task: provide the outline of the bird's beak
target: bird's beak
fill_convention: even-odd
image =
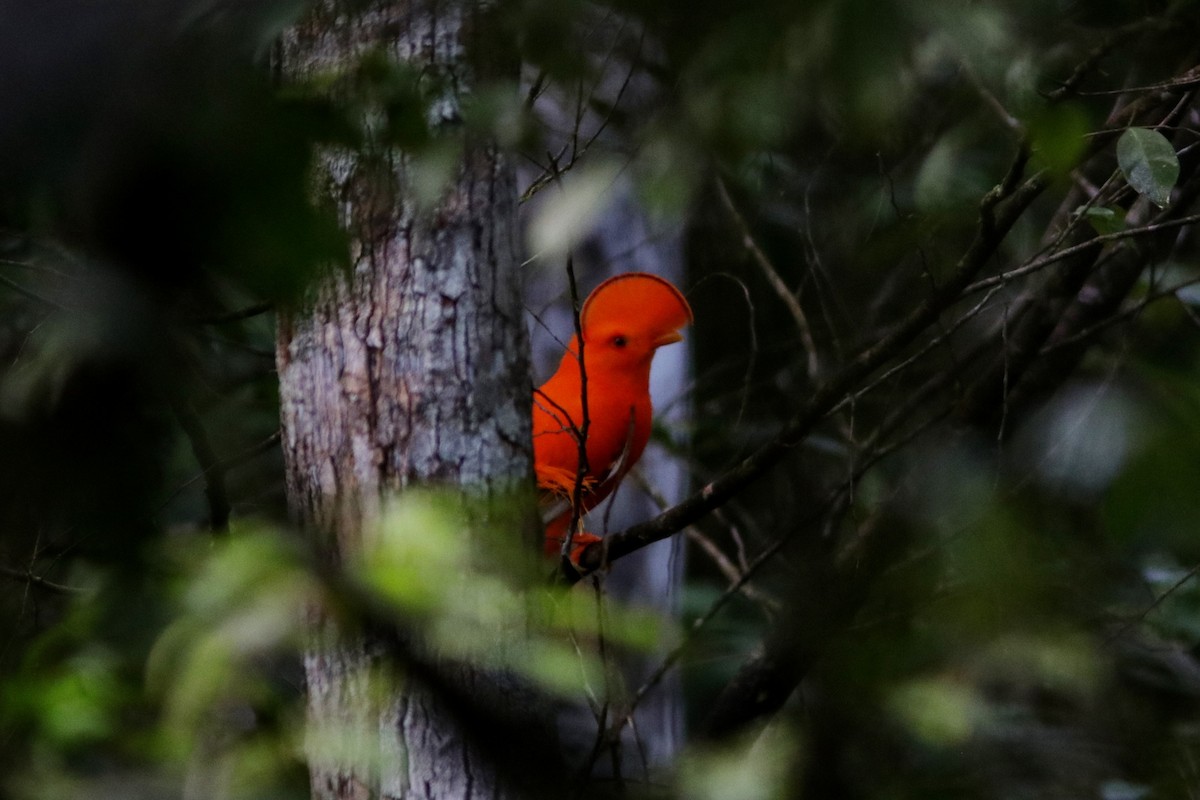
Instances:
[[[683,335],[677,331],[671,331],[653,340],[653,347],[656,349],[663,346],[683,341]]]

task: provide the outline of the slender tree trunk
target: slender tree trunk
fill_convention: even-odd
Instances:
[[[420,211],[408,198],[406,157],[396,151],[325,154],[320,178],[351,237],[352,269],[329,275],[302,309],[281,316],[277,353],[289,496],[296,518],[318,537],[331,562],[340,563],[361,547],[361,532],[378,514],[387,494],[425,485],[455,487],[476,500],[499,497],[530,484],[530,384],[515,245],[516,188],[507,159],[489,142],[471,142],[449,190],[435,208]],[[306,662],[310,733],[310,768],[314,798],[503,797],[513,794],[433,692],[408,682],[402,690],[379,697],[380,641],[369,634],[342,632],[322,610],[310,612],[313,640]],[[411,63],[424,75],[440,78],[446,94],[433,105],[431,124],[443,135],[456,135],[461,97],[477,78],[465,56],[465,38],[477,9],[471,2],[350,3],[327,0],[284,38],[281,66],[289,78],[347,69],[368,51]],[[466,529],[484,524],[477,512],[464,511]],[[532,549],[536,532],[516,524],[512,536],[529,535]],[[489,680],[475,673],[465,680]]]

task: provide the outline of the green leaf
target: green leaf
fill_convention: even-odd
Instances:
[[[1180,170],[1179,161],[1171,144],[1164,136],[1156,131],[1144,128],[1130,128],[1123,133],[1118,141],[1117,152],[1120,169],[1131,187],[1160,207],[1168,205],[1170,192],[1178,178]]]
[[[1124,213],[1120,208],[1092,206],[1085,208],[1076,208],[1076,215],[1082,214],[1094,230],[1101,235],[1120,232],[1125,226]]]
[[[1086,145],[1086,136],[1092,126],[1084,109],[1077,104],[1068,104],[1041,110],[1034,114],[1028,122],[1028,130],[1038,168],[1046,167],[1058,175],[1066,175],[1077,165]]]

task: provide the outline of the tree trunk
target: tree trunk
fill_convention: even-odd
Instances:
[[[508,160],[489,142],[470,142],[452,184],[436,207],[422,211],[406,195],[408,157],[396,151],[324,154],[319,177],[351,238],[351,269],[330,274],[301,309],[281,315],[277,353],[289,497],[297,520],[318,537],[331,563],[342,563],[360,548],[363,527],[379,516],[384,496],[417,486],[457,487],[466,497],[496,499],[530,483],[530,386],[515,239],[516,190]],[[337,730],[337,749],[310,738],[309,757],[314,798],[505,797],[514,794],[433,691],[408,682],[402,690],[379,695],[380,638],[340,630],[323,610],[310,611],[313,640],[306,659],[309,729],[320,739]],[[432,105],[430,123],[441,136],[459,134],[459,102],[477,78],[466,58],[465,37],[476,9],[470,2],[350,3],[327,0],[285,37],[280,59],[289,79],[348,70],[364,53],[385,53],[443,81],[445,95]],[[534,549],[537,531],[516,523],[512,536],[527,535]],[[481,515],[466,510],[466,529],[484,524]],[[469,684],[490,680],[475,673],[463,677]]]

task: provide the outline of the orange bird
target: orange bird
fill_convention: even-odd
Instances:
[[[584,303],[579,316],[584,347],[580,348],[577,335],[571,338],[557,371],[533,395],[533,436],[535,471],[542,498],[543,518],[546,523],[546,555],[553,555],[561,550],[570,523],[578,475],[582,473],[579,515],[587,512],[609,495],[640,457],[649,439],[652,413],[649,380],[652,359],[657,348],[683,340],[679,330],[693,321],[692,311],[680,291],[667,280],[647,273],[633,272],[612,277],[596,287]],[[578,531],[573,538],[571,559],[574,563],[583,548],[600,537]],[[585,441],[586,462],[580,464],[580,441]],[[586,382],[586,425],[584,404]]]

